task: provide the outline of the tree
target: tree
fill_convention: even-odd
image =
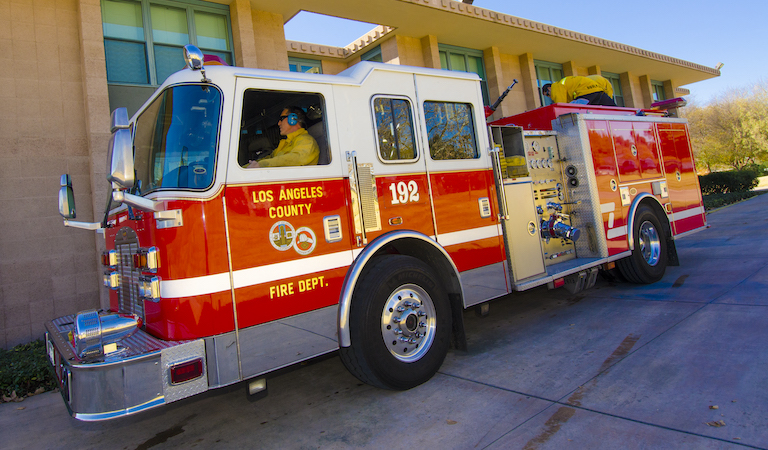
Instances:
[[[711,171],[717,167],[728,166],[738,170],[748,165],[768,161],[768,83],[763,82],[746,89],[731,90],[704,106],[692,105],[686,108],[685,115],[689,119],[692,142],[698,165]]]

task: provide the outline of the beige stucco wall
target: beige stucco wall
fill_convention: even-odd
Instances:
[[[92,20],[94,12],[88,7],[81,11],[77,0],[0,1],[0,102],[0,208],[4,212],[0,217],[0,347],[8,347],[42,337],[45,321],[57,316],[100,306],[94,232],[64,228],[56,206],[60,174],[67,172],[72,176],[75,189],[78,219],[93,221],[93,199],[91,193],[92,162],[89,147],[91,143],[89,113],[99,114],[94,108],[86,108],[86,94],[95,102],[104,101],[106,86],[83,71],[83,64],[92,65],[92,35],[83,36],[90,42],[85,50],[81,44],[80,24]],[[98,136],[92,144],[100,145]]]
[[[289,67],[283,25],[283,16],[260,11],[252,11],[253,29],[259,31],[255,33],[256,67],[263,69],[282,70],[288,71]]]
[[[321,60],[322,68],[322,72],[325,74],[337,74],[348,68],[347,64],[341,61],[329,60]]]

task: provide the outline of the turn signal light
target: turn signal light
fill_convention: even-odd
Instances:
[[[119,274],[115,270],[110,272],[105,272],[103,276],[103,282],[105,286],[113,290],[117,290],[119,287]]]
[[[116,250],[110,250],[102,253],[102,264],[109,267],[113,268],[117,266],[118,262],[118,255]]]
[[[170,368],[171,384],[178,384],[193,380],[202,376],[203,372],[203,362],[201,357],[196,359],[175,365]]]
[[[138,285],[140,297],[154,302],[158,302],[160,298],[160,281],[159,277],[153,276],[155,277],[140,276]]]
[[[160,262],[159,259],[159,252],[157,248],[153,246],[148,249],[140,249],[137,253],[133,255],[133,264],[135,269],[155,273],[159,267]]]

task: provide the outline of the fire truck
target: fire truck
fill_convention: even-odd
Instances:
[[[600,270],[617,270],[632,283],[654,283],[663,277],[666,266],[679,264],[674,239],[707,226],[686,121],[649,111],[559,103],[487,124],[480,81],[476,74],[362,62],[337,75],[305,74],[207,64],[200,50],[190,46],[185,49],[187,68],[169,77],[130,120],[124,107],[112,112],[108,160],[109,201],[101,222],[77,222],[71,177],[62,175],[58,206],[67,226],[97,231],[104,237],[103,280],[109,291],[109,307],[58,318],[46,323],[46,348],[70,415],[85,421],[110,419],[136,413],[219,387],[243,383],[251,396],[265,395],[267,377],[301,362],[336,352],[350,372],[367,384],[403,391],[427,381],[438,371],[450,347],[466,349],[462,312],[473,307],[485,312],[490,300],[544,285],[575,292],[592,287]],[[317,165],[254,168],[249,164],[280,144],[279,120],[299,121],[320,149]],[[280,116],[288,106],[301,108],[305,117]]]

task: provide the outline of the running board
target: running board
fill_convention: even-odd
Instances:
[[[548,283],[553,282],[557,279],[565,277],[593,267],[618,260],[632,255],[630,250],[619,254],[604,258],[578,258],[552,265],[546,267],[546,274],[538,277],[531,277],[526,279],[520,280],[512,286],[514,291],[525,291]]]

